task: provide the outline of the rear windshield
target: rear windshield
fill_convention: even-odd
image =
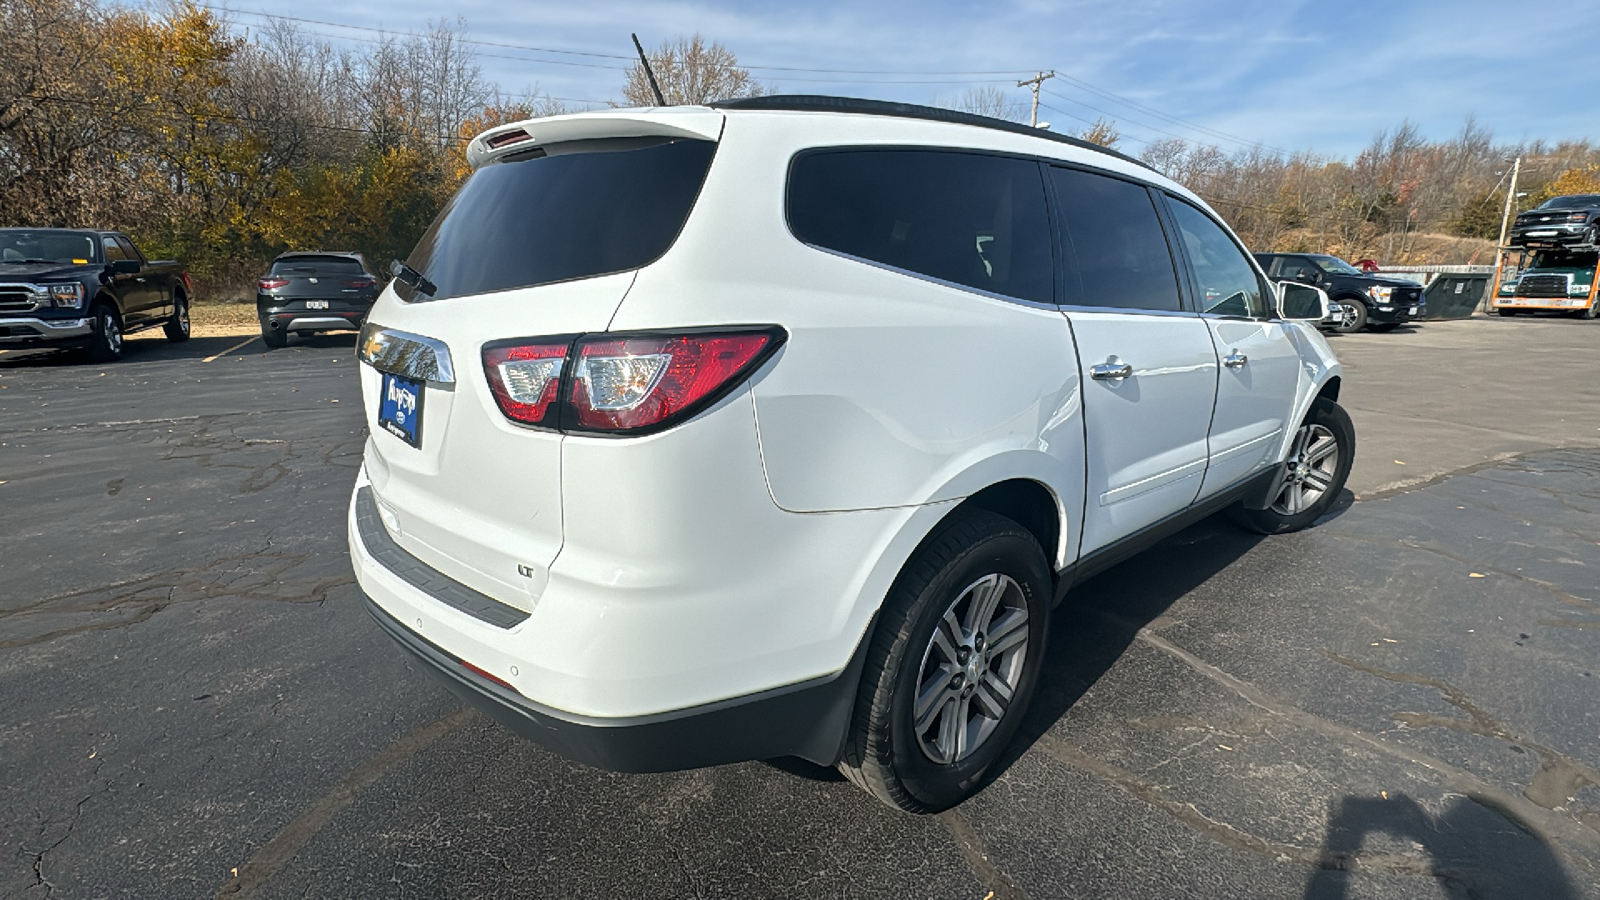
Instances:
[[[321,256],[298,256],[277,259],[272,265],[270,275],[305,275],[358,276],[367,274],[361,263],[356,259],[345,257]]]
[[[568,142],[514,156],[478,169],[446,205],[406,261],[438,288],[430,297],[396,282],[396,289],[408,300],[442,299],[552,283],[640,268],[661,256],[679,233],[694,203],[715,150],[714,141],[634,138]]]

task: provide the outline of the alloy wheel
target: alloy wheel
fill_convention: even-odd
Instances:
[[[1343,329],[1350,329],[1354,328],[1358,320],[1357,312],[1353,304],[1349,302],[1344,302],[1340,304],[1340,314],[1339,327]]]
[[[923,753],[936,764],[953,764],[970,756],[990,738],[1006,712],[1023,678],[1030,625],[1025,595],[1017,582],[1005,574],[991,573],[969,584],[945,610],[923,655],[913,710],[913,729]]]
[[[1307,424],[1297,432],[1286,467],[1287,472],[1279,494],[1271,506],[1272,510],[1282,515],[1292,516],[1300,514],[1319,501],[1334,483],[1340,459],[1340,449],[1337,439],[1331,430],[1321,424]]]

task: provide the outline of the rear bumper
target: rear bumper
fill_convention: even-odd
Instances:
[[[652,715],[620,718],[584,717],[542,706],[470,670],[463,661],[416,634],[368,598],[365,608],[382,629],[415,661],[462,699],[521,736],[570,759],[607,770],[621,772],[663,772],[794,755],[822,765],[832,765],[838,758],[854,703],[865,656],[865,640],[845,670],[829,677],[715,703]]]
[[[93,331],[93,319],[42,319],[35,317],[0,317],[0,345],[44,345],[78,343],[89,337]]]
[[[262,315],[263,327],[286,332],[333,331],[359,331],[367,314],[367,310],[292,310],[271,312]]]

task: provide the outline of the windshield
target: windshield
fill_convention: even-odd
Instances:
[[[0,232],[0,261],[11,263],[35,262],[40,263],[85,264],[99,261],[98,242],[93,235],[73,232],[9,230]]]
[[[1362,275],[1362,272],[1341,259],[1333,256],[1321,255],[1312,255],[1308,257],[1324,271],[1331,274],[1354,275]]]
[[[1600,206],[1600,195],[1588,194],[1590,195],[1574,195],[1551,198],[1540,205],[1537,209],[1583,208]]]
[[[362,276],[368,274],[359,260],[348,257],[326,256],[295,256],[277,259],[272,265],[270,275],[297,275]]]
[[[1597,263],[1597,254],[1593,252],[1574,252],[1563,249],[1547,249],[1533,253],[1528,269],[1571,268],[1594,269]]]
[[[478,169],[445,207],[405,261],[438,288],[432,295],[418,294],[398,281],[396,288],[407,300],[440,299],[545,284],[640,268],[662,255],[676,238],[694,203],[716,147],[712,141],[653,138],[628,138],[568,142],[519,154]]]

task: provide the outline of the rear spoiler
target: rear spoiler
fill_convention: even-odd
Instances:
[[[480,134],[468,144],[467,161],[474,170],[501,156],[549,144],[590,139],[644,137],[676,137],[711,140],[719,140],[725,115],[705,107],[673,107],[667,108],[622,109],[580,113],[525,120],[495,127]]]

